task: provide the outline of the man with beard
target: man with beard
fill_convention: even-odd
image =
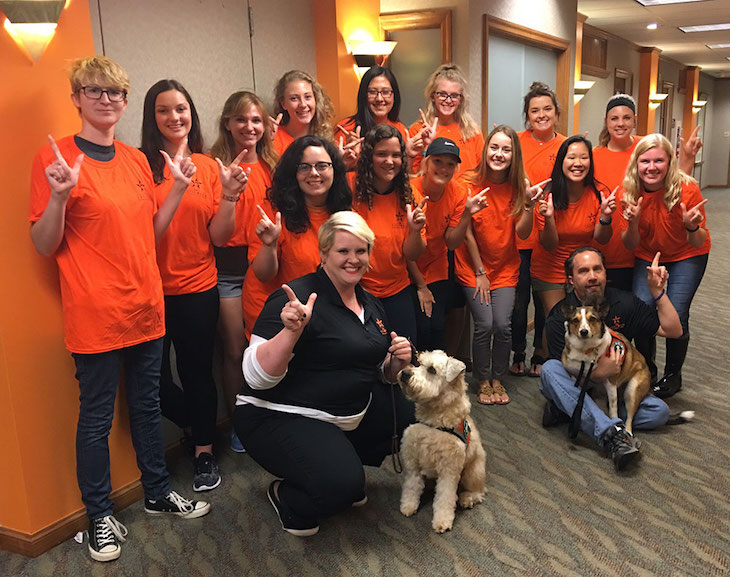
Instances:
[[[638,335],[656,335],[675,338],[683,332],[678,315],[667,296],[664,286],[668,276],[665,267],[659,265],[659,252],[647,269],[649,286],[657,308],[650,307],[631,293],[606,286],[606,272],[602,253],[595,248],[586,246],[576,249],[565,262],[568,289],[566,298],[553,308],[546,322],[545,328],[550,359],[543,365],[541,376],[541,391],[547,400],[543,415],[543,427],[549,427],[569,421],[578,402],[580,389],[562,365],[561,357],[565,344],[564,303],[573,306],[596,303],[605,298],[609,305],[609,311],[605,321],[607,326],[631,339]],[[631,434],[626,431],[622,418],[612,419],[586,394],[581,415],[581,430],[610,451],[616,470],[622,470],[637,457],[639,445]],[[669,416],[667,403],[650,394],[642,401],[632,423],[635,429],[652,429],[665,424]],[[593,368],[591,380],[597,383],[620,372],[624,354],[613,348],[608,356],[602,355]],[[625,419],[625,408],[620,400],[619,415]]]

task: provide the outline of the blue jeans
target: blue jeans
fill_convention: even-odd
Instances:
[[[569,416],[573,413],[577,404],[580,390],[575,384],[575,379],[569,375],[560,361],[552,359],[544,363],[542,369],[540,377],[540,390],[546,398],[553,401],[562,412]],[[626,409],[621,395],[619,395],[619,418],[613,419],[604,413],[590,396],[586,394],[581,416],[581,430],[595,440],[598,444],[602,444],[602,437],[609,427],[624,421],[626,417]],[[648,430],[656,428],[666,423],[669,416],[669,407],[664,401],[650,394],[641,403],[633,420],[633,428]]]
[[[124,366],[127,403],[129,408],[130,428],[145,496],[150,499],[161,499],[171,491],[164,454],[159,397],[159,385],[163,338],[116,350],[94,354],[71,353],[76,363],[76,375],[80,390],[80,409],[76,436],[77,478],[84,505],[91,520],[113,514],[113,503],[110,498],[111,488],[108,437],[112,424],[116,394],[120,376],[120,368]]]

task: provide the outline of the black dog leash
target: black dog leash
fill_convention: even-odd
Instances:
[[[399,443],[396,410],[395,392],[394,387],[399,385],[396,385],[391,384],[391,390],[390,388],[392,406],[393,424],[393,433],[391,441],[391,455],[393,470],[398,474],[402,473],[403,469],[399,451]],[[417,358],[418,352],[409,337],[409,341],[411,348],[411,352],[412,356],[411,363],[414,366],[419,366],[418,360]]]
[[[580,386],[581,388],[577,404],[571,417],[571,418],[568,430],[568,435],[570,439],[575,439],[580,429],[583,405],[584,405],[584,398],[589,386],[590,378],[595,363],[591,361],[587,374],[581,385],[581,381],[585,370],[585,361],[582,360],[579,374],[576,380],[576,386]]]

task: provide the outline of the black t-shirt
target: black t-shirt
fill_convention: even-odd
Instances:
[[[244,383],[243,394],[282,404],[318,409],[337,416],[354,415],[364,410],[369,400],[372,389],[379,377],[378,365],[383,361],[391,343],[384,310],[379,300],[357,285],[356,292],[358,302],[363,306],[365,323],[361,322],[357,315],[345,306],[339,294],[322,268],[315,272],[296,279],[288,284],[302,303],[306,303],[311,293],[316,292],[317,296],[310,321],[305,327],[293,351],[294,356],[289,363],[287,374],[275,387],[263,390],[252,389]],[[283,329],[280,313],[288,298],[281,288],[270,295],[253,329],[253,334],[269,340]]]
[[[658,314],[655,308],[648,305],[631,293],[610,287],[606,287],[605,296],[609,304],[609,311],[606,321],[606,325],[631,340],[640,335],[655,335],[660,326]],[[549,354],[549,358],[560,360],[565,344],[564,340],[565,332],[565,319],[562,309],[564,301],[573,306],[577,306],[581,304],[576,294],[572,292],[567,295],[565,299],[554,306],[546,320],[545,329]]]

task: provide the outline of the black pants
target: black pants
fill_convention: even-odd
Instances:
[[[428,287],[436,301],[432,306],[432,313],[430,318],[421,311],[416,289],[413,290],[413,295],[417,326],[417,334],[418,350],[423,351],[440,349],[445,350],[446,315],[453,299],[453,294],[455,287],[453,281],[447,279],[430,283]]]
[[[196,446],[212,445],[215,435],[217,412],[217,393],[212,374],[213,355],[219,306],[219,300],[217,286],[206,291],[182,295],[165,295],[165,316],[167,333],[165,337],[160,386],[160,402],[163,415],[182,428],[191,426],[193,439]],[[170,356],[170,344],[175,348],[176,364],[182,387],[178,387],[173,380]]]
[[[394,331],[400,336],[408,337],[414,345],[417,346],[417,338],[416,307],[413,302],[415,290],[414,285],[410,285],[394,295],[388,297],[380,298],[386,313],[388,322],[387,327],[389,331]]]
[[[534,304],[534,332],[533,345],[536,350],[542,348],[542,335],[545,322],[545,317],[541,299],[531,288],[531,279],[530,270],[532,250],[528,249],[519,251],[521,262],[517,287],[515,303],[512,315],[512,350],[514,354],[513,362],[525,361],[526,337],[529,305],[531,292]]]
[[[373,396],[368,411],[357,429],[346,433],[333,424],[295,414],[285,413],[248,405],[238,405],[234,413],[234,427],[239,438],[252,458],[271,474],[283,479],[278,491],[283,515],[292,516],[315,525],[321,520],[346,509],[365,496],[365,477],[363,465],[379,466],[387,455],[391,453],[391,441],[393,434],[393,413],[390,389],[395,393],[396,407],[396,431],[399,440],[406,426],[415,421],[414,405],[403,396],[399,387],[378,383],[374,385]]]

